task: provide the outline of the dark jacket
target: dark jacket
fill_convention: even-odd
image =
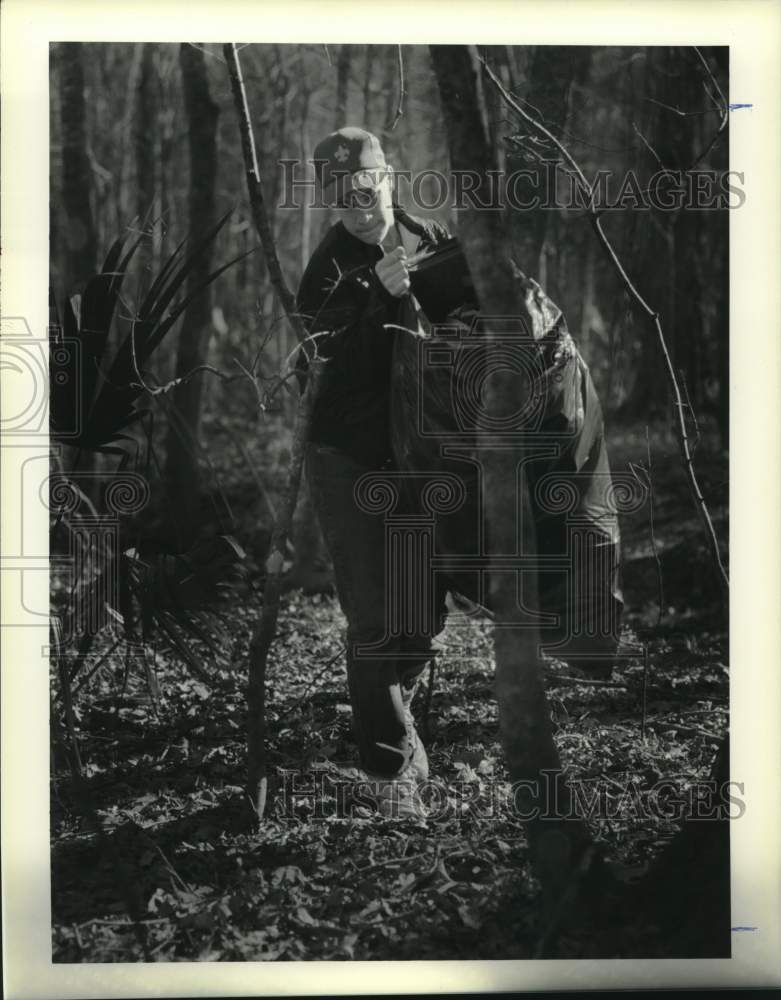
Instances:
[[[410,296],[396,298],[388,293],[375,274],[374,267],[382,256],[382,249],[364,243],[347,232],[342,223],[336,223],[328,232],[313,254],[302,279],[297,298],[297,306],[309,334],[325,333],[315,340],[319,356],[326,359],[311,422],[310,440],[336,446],[367,466],[379,467],[390,455],[390,396],[391,366],[395,336],[393,326],[412,305]],[[298,366],[301,371],[306,369],[306,353],[302,350]]]
[[[330,359],[325,363],[311,423],[309,440],[337,446],[359,462],[377,468],[391,457],[391,386],[394,349],[400,328],[417,329],[418,318],[415,301],[411,295],[395,297],[388,293],[373,271],[384,252],[351,236],[340,222],[331,228],[316,249],[306,269],[299,288],[297,306],[310,336],[323,332],[328,335],[316,339],[319,356]],[[394,209],[397,223],[419,237],[418,248],[446,240],[450,234],[438,222],[413,217],[398,208]],[[310,345],[299,355],[298,369],[305,372]]]

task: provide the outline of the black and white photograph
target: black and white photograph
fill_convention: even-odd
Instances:
[[[754,339],[753,366],[765,364],[756,326],[736,327],[734,220],[752,200],[752,173],[732,135],[748,119],[761,131],[761,95],[734,86],[732,48],[692,29],[686,43],[527,43],[521,28],[489,43],[399,42],[385,27],[365,40],[214,40],[192,41],[183,3],[179,38],[104,40],[47,38],[48,314],[45,331],[3,307],[3,377],[18,386],[31,370],[47,377],[3,413],[3,446],[22,482],[23,506],[44,508],[49,542],[29,565],[49,603],[35,612],[46,695],[50,963],[56,967],[142,963],[424,963],[649,960],[730,960],[768,932],[738,898],[735,838],[766,782],[776,803],[778,774],[737,770],[731,750],[734,670],[751,671],[735,638],[734,538],[751,511],[734,508],[737,337]],[[755,446],[768,471],[777,464],[759,427]],[[21,577],[29,550],[3,543]],[[751,707],[743,697],[736,727],[751,732]],[[767,606],[744,593],[742,608]]]

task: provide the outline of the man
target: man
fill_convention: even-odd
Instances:
[[[397,220],[433,244],[439,235],[392,206],[392,172],[376,137],[360,128],[345,127],[326,137],[314,150],[317,189],[325,204],[334,207],[339,218],[316,249],[301,281],[297,303],[310,337],[304,352],[325,358],[305,458],[306,475],[325,540],[333,561],[338,598],[347,621],[347,671],[354,730],[365,779],[380,810],[387,815],[422,817],[425,813],[415,787],[428,776],[428,760],[414,725],[410,706],[418,680],[432,654],[431,637],[414,634],[404,641],[388,637],[388,592],[383,518],[364,509],[355,494],[356,483],[366,474],[394,471],[390,439],[391,366],[394,342],[400,328],[418,328],[404,245],[385,251],[382,244],[398,241]],[[439,594],[440,628],[445,606]]]

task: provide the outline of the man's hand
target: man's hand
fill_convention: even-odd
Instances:
[[[406,252],[403,247],[399,247],[386,255],[376,264],[375,273],[388,292],[395,297],[400,297],[410,290],[410,280],[406,260]]]

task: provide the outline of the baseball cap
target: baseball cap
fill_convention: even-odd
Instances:
[[[331,205],[342,199],[351,190],[368,194],[375,191],[387,173],[387,166],[383,152],[377,137],[365,130],[354,126],[345,126],[327,136],[315,147],[312,158],[314,163],[317,182],[324,201]]]

